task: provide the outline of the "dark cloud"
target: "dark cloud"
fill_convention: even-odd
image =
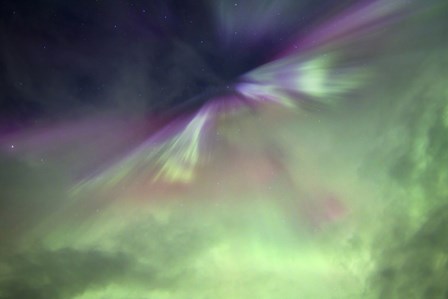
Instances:
[[[448,260],[447,256],[448,248],[448,207],[445,205],[428,214],[428,219],[415,234],[401,244],[382,253],[378,260],[377,271],[373,280],[372,288],[377,291],[378,298],[413,298],[417,299],[432,298],[446,298],[448,295],[448,288],[446,283],[448,275]],[[390,243],[394,243],[394,240],[389,240]]]
[[[0,284],[0,298],[5,299],[23,299],[27,298],[46,299],[52,299],[67,298],[83,292],[88,289],[98,287],[124,277],[135,268],[135,261],[123,254],[108,254],[98,251],[79,251],[67,248],[54,251],[46,251],[42,250],[30,253],[24,253],[9,257],[5,265],[9,271],[2,278]]]
[[[42,245],[29,246],[27,251],[16,253],[12,251],[3,254],[0,258],[0,299],[42,298],[49,299],[71,298],[85,292],[103,288],[110,284],[120,285],[130,289],[135,288],[152,290],[157,289],[172,290],[178,288],[178,282],[187,278],[192,274],[191,266],[195,260],[205,249],[214,244],[208,234],[188,216],[180,210],[170,221],[160,222],[149,215],[139,220],[129,220],[129,224],[114,233],[112,227],[105,236],[97,240],[98,243],[105,242],[109,244],[113,244],[107,252],[99,249],[93,244],[85,249],[76,249],[68,247],[56,250],[45,249]],[[91,219],[84,219],[85,222],[93,221],[94,227],[87,231],[81,223],[73,224],[62,233],[73,236],[72,241],[76,243],[77,230],[82,229],[81,239],[84,235],[93,234],[95,230],[103,228],[104,224]]]

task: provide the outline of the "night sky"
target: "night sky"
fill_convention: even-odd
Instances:
[[[448,8],[446,1],[370,0],[317,1],[309,0],[210,0],[94,1],[54,0],[18,1],[8,0],[0,2],[0,299],[180,299],[195,298],[344,299],[447,298],[448,250]]]
[[[299,35],[303,35],[319,20],[347,6],[350,1],[341,1],[336,5],[331,1],[305,1],[274,4],[268,2],[258,5],[256,1],[247,1],[242,3],[225,1],[103,1],[3,1],[1,10],[2,66],[1,81],[2,99],[1,103],[2,119],[36,119],[84,113],[84,109],[100,109],[106,107],[145,109],[145,112],[164,112],[171,109],[205,93],[210,92],[192,104],[198,106],[211,97],[210,93],[219,92],[235,82],[239,76],[270,61]],[[250,16],[250,10],[259,9],[261,14]],[[264,22],[270,22],[266,28]]]

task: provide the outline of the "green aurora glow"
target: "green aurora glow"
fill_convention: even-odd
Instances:
[[[368,83],[327,111],[300,113],[287,108],[267,107],[255,111],[243,111],[220,121],[215,144],[216,150],[190,187],[153,192],[150,200],[142,200],[141,190],[114,196],[110,194],[87,200],[83,195],[68,195],[70,173],[56,163],[43,166],[2,156],[1,192],[8,200],[2,202],[2,224],[16,223],[15,227],[4,232],[0,254],[0,298],[67,299],[188,299],[229,298],[324,299],[328,298],[397,299],[448,298],[448,163],[448,47],[446,14],[448,6],[443,4],[418,12],[383,31],[367,36],[351,49],[346,49],[348,60],[361,56],[369,72]],[[274,146],[281,148],[285,170],[268,186],[263,169],[264,151]],[[343,211],[334,217],[324,198],[329,193],[335,195],[344,205]],[[301,211],[308,196],[318,203],[306,212]],[[234,155],[234,148],[250,155],[249,159]],[[317,85],[310,85],[312,91],[320,94]],[[197,153],[190,152],[190,158],[197,160]],[[45,177],[39,175],[44,167]]]

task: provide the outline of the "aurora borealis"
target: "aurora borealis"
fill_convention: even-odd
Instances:
[[[223,1],[71,1],[42,0],[36,1],[3,1],[0,12],[0,299],[119,299],[256,298],[359,299],[448,298],[448,89],[445,78],[448,74],[448,3],[441,1],[370,0],[366,1]]]

